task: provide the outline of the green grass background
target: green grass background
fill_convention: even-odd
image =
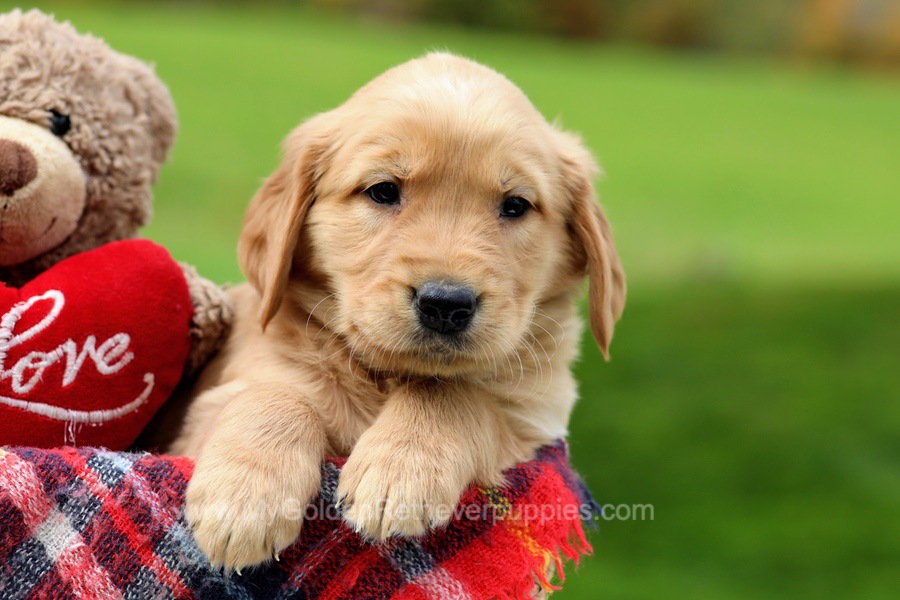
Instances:
[[[340,18],[288,9],[68,2],[40,6],[107,40],[115,48],[154,62],[174,95],[181,119],[180,140],[156,190],[156,217],[145,233],[217,281],[240,281],[234,250],[244,207],[262,178],[277,165],[279,140],[304,117],[335,106],[373,75],[429,49],[451,49],[500,69],[523,88],[546,115],[583,134],[609,174],[598,184],[630,279],[629,302],[606,365],[588,339],[578,369],[583,397],[571,422],[573,459],[600,502],[654,504],[653,521],[603,522],[591,538],[596,553],[571,572],[560,598],[661,599],[896,599],[900,584],[900,235],[900,80],[835,68],[814,69],[715,56],[658,54],[631,48],[590,46],[538,38]]]

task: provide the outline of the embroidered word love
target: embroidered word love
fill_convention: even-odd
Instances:
[[[11,389],[18,394],[29,394],[42,379],[46,370],[60,362],[64,363],[62,387],[70,386],[75,380],[89,357],[98,372],[104,375],[111,375],[120,371],[135,358],[129,348],[132,340],[127,333],[117,333],[98,346],[96,335],[87,335],[80,350],[76,342],[71,338],[49,351],[34,350],[17,360],[12,367],[7,369],[6,363],[10,350],[30,340],[47,329],[57,320],[65,304],[65,297],[60,290],[48,290],[42,294],[16,304],[0,319],[0,381],[11,380]],[[40,320],[22,331],[17,331],[17,327],[30,311],[40,310],[39,302],[52,301],[50,309]]]

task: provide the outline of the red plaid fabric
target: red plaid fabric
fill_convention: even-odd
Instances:
[[[510,469],[505,488],[469,488],[449,526],[422,539],[369,544],[342,524],[333,502],[342,459],[323,463],[323,487],[315,506],[326,508],[306,522],[299,541],[282,553],[280,562],[229,576],[212,567],[194,542],[183,516],[184,493],[194,465],[186,458],[123,453],[90,448],[43,450],[24,448],[0,449],[0,598],[7,600],[50,598],[116,599],[358,599],[480,599],[529,597],[552,562],[561,575],[563,559],[575,559],[590,551],[583,529],[600,511],[569,465],[566,445],[562,442],[541,449],[535,459]]]

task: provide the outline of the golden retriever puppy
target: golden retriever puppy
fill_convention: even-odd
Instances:
[[[536,447],[564,436],[577,391],[569,366],[576,354],[581,330],[575,299],[586,273],[590,281],[590,324],[605,355],[626,296],[624,278],[606,219],[596,203],[592,182],[597,166],[577,138],[548,124],[516,86],[489,68],[447,53],[435,53],[393,68],[363,87],[340,107],[309,119],[286,138],[282,163],[254,197],[247,212],[237,252],[249,284],[233,289],[237,325],[225,349],[202,375],[182,431],[170,450],[198,457],[187,495],[187,515],[198,543],[214,563],[237,569],[274,557],[300,535],[302,510],[318,493],[324,454],[350,455],[336,490],[347,522],[362,534],[378,540],[393,536],[416,536],[447,522],[467,484],[500,484],[504,468],[530,458]]]

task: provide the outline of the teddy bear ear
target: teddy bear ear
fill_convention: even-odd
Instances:
[[[174,143],[177,132],[177,118],[174,103],[169,90],[156,74],[153,67],[133,57],[120,55],[123,67],[116,76],[120,80],[133,107],[136,115],[144,115],[150,138],[152,140],[151,153],[152,164],[151,169],[155,178],[161,166],[167,159]]]

